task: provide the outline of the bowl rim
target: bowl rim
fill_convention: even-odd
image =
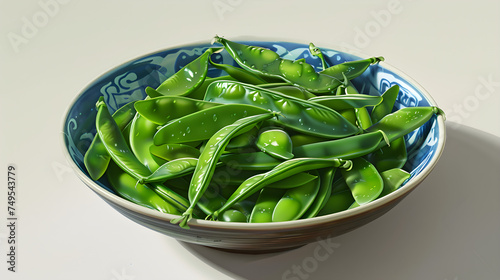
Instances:
[[[290,221],[262,223],[252,223],[211,221],[200,219],[191,219],[187,224],[193,228],[208,228],[222,230],[246,230],[257,231],[284,230],[334,222],[338,220],[346,219],[363,213],[372,211],[408,194],[413,190],[429,175],[436,165],[443,152],[446,140],[445,117],[441,115],[437,115],[436,121],[439,128],[439,134],[436,153],[423,170],[404,185],[392,193],[361,206],[331,214],[305,219]],[[167,222],[180,216],[172,214],[164,213],[138,205],[106,190],[96,183],[81,170],[73,160],[66,146],[66,136],[64,132],[69,114],[74,105],[86,91],[104,76],[134,61],[165,51],[181,48],[192,48],[197,46],[211,44],[211,42],[204,40],[175,45],[137,56],[109,69],[92,80],[74,97],[64,113],[62,121],[62,146],[64,156],[81,181],[93,191],[106,200],[136,213]],[[425,88],[404,72],[384,61],[379,62],[384,68],[397,74],[409,84],[415,87],[429,102],[431,106],[439,106]],[[284,43],[306,45],[305,43],[282,40],[264,40],[253,37],[236,37],[233,41],[244,43],[249,42],[264,43]],[[323,44],[322,48],[329,49],[360,57],[371,57],[357,50],[350,49],[333,44]]]

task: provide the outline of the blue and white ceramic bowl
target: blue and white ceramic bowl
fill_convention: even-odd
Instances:
[[[420,184],[432,170],[436,164],[443,150],[445,141],[445,126],[443,116],[434,117],[420,128],[405,137],[407,145],[409,159],[405,169],[411,171],[411,178],[395,192],[360,207],[329,215],[308,219],[286,222],[255,224],[218,222],[192,219],[189,230],[183,229],[176,225],[171,224],[170,220],[178,216],[163,213],[137,205],[122,198],[114,193],[105,178],[94,182],[89,176],[83,164],[84,155],[95,134],[96,101],[102,95],[112,112],[130,101],[144,99],[146,86],[157,87],[161,82],[201,54],[212,45],[205,43],[172,48],[152,53],[129,61],[105,73],[89,84],[76,98],[70,106],[64,119],[63,136],[64,150],[71,165],[80,179],[100,197],[115,209],[130,219],[144,226],[182,241],[228,250],[244,252],[263,252],[284,250],[304,245],[316,241],[320,238],[338,236],[361,226],[381,216],[393,207]],[[398,84],[401,88],[396,103],[397,108],[417,106],[438,106],[429,94],[408,76],[384,62],[372,66],[361,76],[352,81],[364,94],[379,95],[393,85]],[[274,50],[284,58],[293,59],[303,58],[315,67],[321,67],[321,61],[309,54],[308,45],[296,43],[282,42],[244,41],[245,44],[260,46]],[[321,47],[326,55],[326,59],[330,65],[368,57]],[[233,64],[233,59],[224,52],[213,57],[215,62]],[[213,77],[222,75],[221,70],[210,68],[209,76]]]

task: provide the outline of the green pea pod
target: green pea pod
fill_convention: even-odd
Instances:
[[[228,166],[236,169],[249,170],[269,170],[273,168],[283,161],[281,161],[265,153],[261,152],[253,152],[251,153],[245,153],[229,154],[221,156],[220,160]]]
[[[309,50],[312,56],[316,56],[317,57],[321,60],[322,64],[322,70],[324,70],[329,67],[325,60],[322,52],[320,48],[316,47],[313,43],[310,43],[309,46]]]
[[[369,66],[377,63],[381,61],[385,61],[383,57],[373,57],[371,58],[346,62],[332,66],[320,72],[320,74],[327,75],[340,80],[340,81],[344,81],[344,75],[349,81],[359,76],[365,72]]]
[[[390,146],[385,146],[367,155],[366,159],[374,165],[380,173],[381,172],[395,168],[402,168],[405,164],[407,160],[407,154],[405,141],[403,136],[390,143]]]
[[[343,211],[348,209],[355,201],[350,190],[346,190],[346,191],[335,193],[330,196],[325,205],[320,211],[317,216],[321,216],[335,213]]]
[[[284,116],[273,122],[302,133],[327,138],[339,138],[353,135],[359,132],[359,128],[352,124],[337,112],[325,106],[316,103],[287,96],[280,93],[271,91],[258,87],[237,82],[225,81],[219,81],[211,84],[207,89],[205,100],[213,102],[226,103],[248,104],[272,111],[279,112]]]
[[[352,94],[348,95],[327,95],[315,97],[308,99],[308,101],[315,102],[323,105],[337,111],[349,109],[359,108],[363,108],[369,106],[375,106],[381,103],[383,99],[381,96],[373,96],[362,94]]]
[[[84,156],[84,164],[90,176],[94,180],[98,180],[104,174],[111,159],[107,150],[98,136],[96,135]],[[134,102],[130,102],[118,109],[112,116],[117,124],[119,129],[123,131],[127,126],[133,118],[135,114],[134,106]]]
[[[359,205],[363,205],[378,198],[383,189],[383,181],[379,173],[373,165],[361,157],[359,158],[352,159],[352,168],[348,170],[343,169],[341,172],[342,176],[349,187],[355,200]]]
[[[98,111],[96,117],[96,127],[99,137],[106,148],[110,156],[116,164],[126,172],[137,180],[140,180],[150,175],[150,170],[138,160],[129,148],[122,134],[120,129],[110,114],[102,96],[100,98],[96,105]]]
[[[186,97],[176,96],[158,96],[160,97],[151,98],[135,102],[135,108],[139,114],[148,120],[159,125],[163,125],[170,121],[195,112],[220,105],[221,104],[199,100]]]
[[[221,213],[232,206],[233,204],[243,200],[262,189],[265,186],[288,177],[294,174],[306,171],[329,167],[339,167],[348,168],[351,162],[335,158],[326,159],[312,158],[293,158],[295,159],[288,160],[280,164],[271,170],[267,172],[256,175],[249,178],[243,182],[228,200],[226,204],[218,210],[214,212],[211,217],[213,220],[217,219],[218,214]]]
[[[196,207],[200,209],[206,215],[210,214],[225,204],[226,198],[221,195],[219,187],[213,184],[209,184],[206,189],[197,202]],[[189,196],[189,189],[188,191],[188,198]]]
[[[152,190],[143,184],[139,184],[135,178],[126,173],[114,163],[111,162],[106,172],[108,180],[116,193],[122,197],[136,204],[165,213],[173,214],[177,215],[181,213],[172,205],[159,196]]]
[[[262,189],[257,200],[250,217],[249,222],[253,223],[257,223],[272,222],[272,215],[275,208],[278,203],[285,193],[286,191],[285,189],[281,189],[267,188],[267,187]]]
[[[224,127],[215,133],[209,140],[206,147],[201,154],[190,183],[188,195],[189,195],[190,205],[180,218],[172,220],[172,223],[179,223],[180,226],[184,228],[189,228],[187,223],[192,217],[192,213],[193,209],[200,199],[209,185],[211,179],[214,173],[216,165],[224,149],[231,139],[241,131],[258,123],[276,116],[275,112],[246,117],[238,120],[231,124]]]
[[[375,123],[379,121],[385,116],[391,113],[393,110],[395,103],[396,100],[399,93],[400,89],[398,85],[394,85],[388,89],[383,93],[381,97],[382,97],[383,101],[375,106],[374,107],[371,113],[371,117],[372,123]]]
[[[268,154],[278,159],[287,160],[293,158],[294,156],[292,152],[292,142],[289,135],[284,130],[280,129],[270,129],[260,133],[258,137],[256,142],[256,146],[263,152]]]
[[[331,157],[346,159],[351,159],[369,154],[377,149],[382,141],[383,143],[385,138],[383,131],[376,131],[374,132],[366,133],[345,138],[308,144],[293,148],[293,152],[296,157],[332,158]]]
[[[296,188],[290,189],[286,192],[277,204],[273,211],[272,218],[272,222],[289,221],[296,220],[302,217],[313,203],[320,189],[321,184],[319,178],[315,180]]]
[[[255,85],[267,83],[267,81],[252,73],[244,69],[230,65],[226,64],[220,64],[214,63],[210,58],[209,60],[210,64],[214,66],[215,68],[220,69],[226,72],[230,76],[239,81],[246,83],[255,84]]]
[[[286,84],[276,84],[271,83],[269,84],[259,84],[258,86],[262,88],[265,88],[269,90],[278,92],[285,95],[304,100],[307,100],[311,98],[316,98],[316,95],[302,88]]]
[[[154,191],[157,195],[161,197],[172,205],[178,210],[182,213],[184,211],[188,208],[189,204],[189,202],[186,198],[172,190],[168,187],[165,185],[159,183],[153,182],[145,185],[147,186]],[[200,216],[200,214],[198,210],[197,212],[193,212],[195,216]]]
[[[194,170],[198,162],[198,158],[180,158],[169,161],[162,165],[155,171],[149,176],[141,180],[140,183],[163,182],[173,178],[181,177],[188,174],[191,174]]]
[[[183,144],[165,144],[158,146],[154,145],[150,146],[150,151],[153,155],[168,161],[170,161],[181,158],[198,158],[200,154],[199,150],[191,146]]]
[[[303,60],[298,60],[294,61],[280,58],[278,54],[271,50],[255,46],[250,46],[233,42],[217,36],[214,41],[223,45],[228,52],[241,67],[251,72],[261,75],[276,78],[281,78],[289,83],[303,88],[313,93],[332,93],[342,82],[341,77],[335,77],[330,74],[332,70],[328,71],[331,67],[321,72],[316,72],[314,68]],[[327,74],[323,73],[327,70]]]
[[[413,131],[421,126],[429,120],[434,114],[441,115],[445,114],[440,108],[432,106],[427,107],[409,107],[403,108],[385,116],[379,121],[367,129],[366,132],[372,132],[382,130],[386,135],[389,142],[391,142]],[[387,143],[380,143],[379,148],[383,147]]]
[[[332,186],[335,174],[336,168],[327,168],[319,171],[319,179],[320,183],[318,193],[315,198],[313,202],[308,209],[301,218],[309,218],[316,217],[320,211],[325,205],[331,195],[332,190]]]
[[[384,182],[384,187],[382,192],[379,197],[382,197],[391,193],[398,189],[403,183],[411,177],[411,174],[399,168],[395,168],[393,169],[387,170],[380,173],[381,176]]]
[[[256,140],[258,132],[260,127],[254,126],[254,128],[231,139],[227,146],[227,149],[238,149],[245,148],[251,146],[255,143],[255,138]]]
[[[213,48],[209,48],[200,56],[185,66],[160,84],[156,89],[156,91],[163,95],[178,96],[184,96],[189,94],[197,88],[201,86],[206,77],[208,69],[208,62],[210,55],[219,49]]]
[[[356,117],[356,122],[357,124],[360,128],[365,129],[371,126],[372,124],[370,114],[366,108],[364,107],[360,107],[362,108],[355,108],[353,109]],[[345,94],[348,95],[358,95],[359,93],[358,91],[352,83],[352,82],[348,80],[344,73],[342,73],[344,80]]]
[[[168,123],[160,128],[155,134],[153,139],[155,145],[181,143],[209,139],[216,132],[226,126],[244,117],[267,113],[267,110],[254,106],[243,104],[225,104],[220,106],[210,108],[184,116]]]
[[[132,121],[131,125],[131,129],[129,137],[130,148],[133,153],[138,160],[152,172],[156,170],[159,166],[166,161],[154,156],[150,153],[150,147],[154,145],[153,142],[153,137],[157,130],[157,125],[138,114],[137,113],[135,117]]]

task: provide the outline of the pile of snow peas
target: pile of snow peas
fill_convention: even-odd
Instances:
[[[411,175],[403,169],[407,159],[404,136],[421,126],[436,114],[444,114],[438,107],[412,107],[395,110],[394,106],[399,90],[397,84],[378,96],[372,96],[358,92],[351,80],[359,76],[372,65],[385,59],[378,57],[346,62],[332,66],[328,66],[320,49],[311,43],[309,47],[310,53],[322,60],[322,69],[317,70],[303,59],[291,60],[283,58],[270,49],[237,43],[217,36],[213,42],[223,46],[209,48],[201,55],[164,81],[156,88],[146,87],[146,99],[126,104],[111,115],[102,96],[97,103],[96,136],[85,154],[84,162],[90,176],[94,181],[106,176],[114,191],[122,197],[137,204],[166,213],[179,215],[170,222],[189,229],[188,221],[193,218],[232,222],[259,223],[297,220],[335,213],[369,203],[398,189]],[[240,67],[212,62],[212,54],[227,51]],[[225,76],[207,77],[209,66],[224,70]]]

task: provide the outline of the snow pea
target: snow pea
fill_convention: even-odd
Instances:
[[[242,104],[226,104],[209,108],[181,117],[170,122],[160,128],[153,137],[154,145],[181,143],[209,139],[216,132],[222,128],[244,117],[266,113],[270,112],[257,106]]]
[[[385,116],[391,113],[393,110],[395,103],[396,100],[399,93],[400,89],[398,85],[394,85],[385,91],[381,96],[383,101],[381,103],[374,106],[371,113],[371,119],[373,123],[375,123],[379,121]]]
[[[93,180],[98,180],[105,172],[111,158],[100,138],[96,135],[84,156],[84,164],[89,174]],[[130,102],[118,109],[112,116],[121,131],[123,131],[127,126],[133,118],[135,114],[134,103],[136,102]]]
[[[382,178],[384,183],[384,187],[382,192],[379,197],[382,197],[391,193],[398,189],[403,183],[411,177],[410,173],[409,173],[402,169],[398,168],[393,168],[395,169],[391,169],[381,172],[380,174]]]
[[[247,216],[244,215],[241,211],[234,209],[229,209],[222,214],[222,219],[220,220],[227,222],[247,222]]]
[[[273,182],[269,184],[267,184],[265,188],[282,189],[290,189],[298,187],[308,183],[318,178],[318,176],[305,172],[302,172],[295,174],[281,180]]]
[[[342,169],[341,172],[342,176],[349,187],[355,200],[359,205],[363,205],[378,198],[383,189],[383,181],[378,171],[371,163],[360,157],[352,159],[352,168],[348,169]]]
[[[307,210],[302,216],[301,218],[309,218],[316,217],[320,211],[325,205],[331,195],[332,190],[332,186],[335,174],[336,168],[328,168],[324,169],[318,170],[319,174],[319,179],[320,183],[318,192],[314,200]]]
[[[257,192],[267,185],[285,178],[291,175],[306,171],[329,167],[336,167],[349,168],[351,165],[350,161],[347,161],[335,158],[324,159],[316,158],[293,158],[295,159],[288,160],[280,164],[271,170],[267,172],[253,176],[243,182],[228,200],[226,204],[212,214],[211,219],[216,220],[218,215],[230,207],[235,203],[241,201]]]
[[[250,104],[268,110],[280,112],[284,117],[273,121],[278,124],[302,133],[325,138],[339,138],[353,135],[359,132],[359,129],[335,111],[329,108],[319,104],[284,95],[283,94],[243,83],[227,81],[219,81],[211,84],[207,89],[205,100],[213,102],[227,103]]]
[[[291,189],[287,190],[275,207],[272,216],[272,222],[289,221],[296,220],[302,217],[313,203],[320,189],[320,180],[319,178],[308,183],[298,187]]]
[[[249,222],[253,223],[257,223],[272,222],[272,215],[275,208],[278,203],[285,193],[287,191],[284,189],[277,189],[264,187],[260,192],[259,196],[253,209],[250,217]]]
[[[216,165],[224,149],[229,142],[231,138],[235,136],[239,132],[253,126],[258,123],[276,116],[276,113],[269,112],[269,113],[262,114],[246,117],[238,120],[233,123],[222,128],[213,135],[209,140],[206,147],[203,151],[200,156],[190,183],[188,195],[189,195],[190,206],[179,218],[172,220],[172,223],[179,223],[180,227],[189,228],[187,223],[192,217],[192,211],[206,190],[214,173]]]
[[[135,108],[140,115],[152,122],[159,125],[163,125],[170,121],[201,110],[221,105],[217,103],[198,100],[186,97],[176,96],[161,96],[159,97],[151,98],[135,102]]]
[[[246,70],[265,76],[283,79],[289,83],[303,88],[313,93],[332,93],[341,83],[341,71],[337,77],[333,76],[334,71],[326,69],[321,72],[316,72],[314,68],[303,60],[298,60],[294,61],[286,59],[280,58],[278,54],[271,50],[260,47],[241,44],[234,42],[228,40],[217,36],[214,41],[223,45],[228,52],[239,65]],[[349,73],[352,76],[355,72],[349,70],[358,64],[354,64],[346,69],[340,67],[336,67]],[[380,61],[374,58],[373,63]]]
[[[389,146],[385,146],[367,155],[365,158],[373,164],[377,169],[380,172],[395,168],[402,168],[405,164],[407,160],[407,154],[405,141],[403,136],[392,141]]]
[[[259,130],[259,126],[256,126],[250,130],[232,138],[230,142],[229,142],[227,146],[227,150],[232,149],[237,149],[246,148],[253,145],[257,136]]]
[[[162,165],[149,176],[139,181],[141,183],[164,182],[172,178],[182,177],[187,174],[191,174],[194,170],[198,162],[198,158],[179,158],[167,162]]]
[[[363,156],[374,151],[379,147],[381,142],[385,143],[384,141],[385,137],[383,131],[373,131],[375,132],[365,133],[345,138],[308,144],[293,148],[293,152],[296,157],[332,158],[331,157],[346,159],[351,159]]]
[[[228,75],[224,75],[226,76],[215,77],[211,78],[207,77],[201,86],[186,96],[190,98],[199,100],[203,100],[207,88],[212,82],[216,81],[227,80],[231,81],[235,81],[237,80]]]
[[[123,170],[113,162],[111,162],[106,172],[108,180],[110,183],[113,189],[117,194],[126,199],[139,205],[165,213],[173,214],[177,215],[181,213],[172,205],[160,197],[152,190],[143,184],[137,183],[136,179],[123,171]]]
[[[444,113],[440,108],[433,106],[429,106],[427,107],[409,107],[403,108],[385,116],[379,121],[366,129],[366,132],[372,132],[381,130],[386,134],[389,143],[413,131],[428,121],[429,119],[435,115],[443,115]],[[380,143],[379,148],[383,147],[387,143]]]
[[[122,134],[120,129],[110,114],[102,96],[101,95],[96,105],[98,111],[96,118],[96,127],[98,135],[113,161],[127,173],[137,180],[143,179],[151,174],[150,170],[138,160],[129,148]]]
[[[346,62],[332,66],[320,72],[320,74],[327,75],[337,79],[340,81],[344,81],[344,75],[349,81],[359,76],[365,72],[370,65],[376,64],[382,61],[384,61],[384,57],[371,57],[372,58],[351,61]]]
[[[150,152],[150,147],[153,146],[153,137],[157,130],[157,126],[155,123],[151,122],[137,113],[131,124],[131,129],[129,137],[130,148],[137,159],[151,171],[155,171],[159,166],[165,162],[164,160],[154,156]]]
[[[364,107],[360,107],[362,108],[355,108],[353,109],[355,113],[357,123],[360,128],[365,129],[371,126],[372,124],[370,114],[366,108]],[[345,93],[347,95],[352,95],[350,94],[358,95],[359,93],[358,91],[352,83],[345,75],[345,73],[341,73],[344,77]]]
[[[297,133],[290,136],[292,143],[293,147],[296,147],[308,144],[325,141],[325,139],[323,138],[313,136],[299,133]]]
[[[205,79],[208,71],[208,61],[211,54],[221,49],[219,48],[209,48],[200,56],[188,64],[171,76],[161,83],[156,89],[156,91],[163,95],[178,96],[184,96],[189,94],[201,85]]]
[[[168,161],[170,161],[181,158],[198,158],[200,154],[199,150],[189,145],[181,144],[165,144],[157,146],[155,145],[150,146],[150,151],[153,155]]]
[[[330,108],[337,111],[349,109],[359,108],[363,108],[369,106],[375,106],[381,103],[384,99],[380,96],[373,96],[362,94],[350,94],[348,95],[327,95],[315,97],[308,99],[308,101],[315,102],[321,104]]]

